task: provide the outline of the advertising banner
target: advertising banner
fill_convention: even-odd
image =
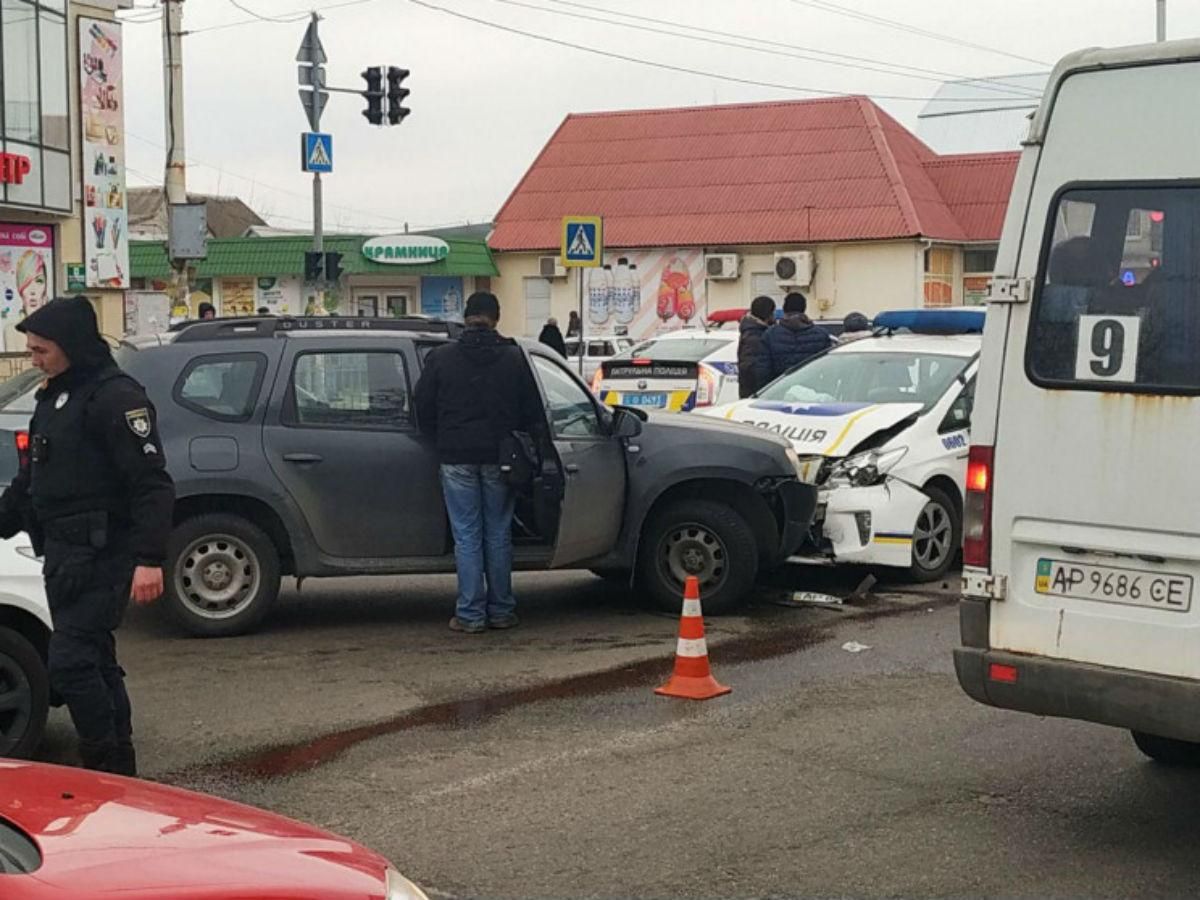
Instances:
[[[54,294],[53,232],[49,226],[0,223],[0,332],[3,336],[3,351],[8,352],[24,351],[24,338],[14,328],[24,317],[46,303]]]
[[[256,281],[255,313],[262,308],[266,308],[268,314],[281,316],[288,315],[298,315],[303,311],[302,302],[301,280],[296,278],[259,277]]]
[[[606,252],[603,267],[588,270],[585,276],[584,315],[588,334],[623,332],[636,340],[689,325],[702,325],[707,314],[704,290],[703,252],[697,249]]]
[[[82,147],[82,187],[85,210],[83,226],[87,286],[91,288],[129,288],[129,261],[123,101],[122,33],[120,24],[80,17],[79,29]]]
[[[437,276],[426,276],[421,279],[421,313],[424,315],[461,322],[465,305],[463,277]]]

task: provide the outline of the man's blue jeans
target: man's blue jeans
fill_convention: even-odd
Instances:
[[[515,501],[513,491],[503,479],[498,465],[462,464],[453,465],[443,464],[440,468],[442,488],[455,545],[458,586],[456,616],[465,626],[505,620],[514,614],[516,603],[512,593],[511,575],[513,558],[511,530]]]

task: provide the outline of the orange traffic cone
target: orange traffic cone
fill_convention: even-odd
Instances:
[[[730,693],[732,688],[720,684],[711,675],[704,632],[700,601],[698,582],[694,576],[689,576],[686,581],[677,648],[673,674],[665,686],[655,689],[655,694],[686,699],[704,700]]]

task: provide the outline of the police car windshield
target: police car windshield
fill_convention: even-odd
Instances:
[[[937,401],[970,362],[969,358],[939,354],[833,352],[820,357],[773,382],[758,395],[760,399],[790,402],[833,403],[918,403],[927,406]]]
[[[646,341],[625,352],[619,354],[618,358],[625,359],[635,358],[648,360],[652,362],[664,361],[681,362],[699,362],[727,344],[729,341],[703,338],[687,339],[668,339],[655,338]]]

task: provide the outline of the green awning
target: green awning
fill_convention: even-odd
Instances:
[[[208,258],[195,264],[197,278],[265,276],[304,276],[304,252],[311,250],[312,240],[309,235],[278,237],[248,237],[208,240]],[[324,238],[325,250],[342,253],[342,270],[349,275],[374,274],[397,276],[495,276],[499,274],[485,240],[444,238],[450,252],[445,259],[427,264],[407,265],[388,265],[369,260],[362,255],[362,244],[370,237],[338,235]],[[132,278],[165,279],[171,275],[164,241],[130,241],[130,264]]]

